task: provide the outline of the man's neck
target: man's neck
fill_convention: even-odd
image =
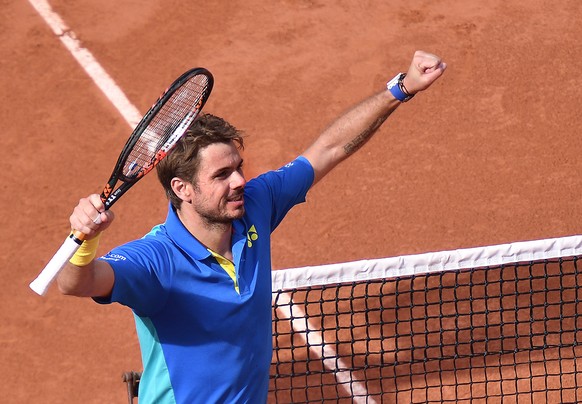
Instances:
[[[232,239],[232,222],[222,223],[210,223],[197,215],[190,215],[182,210],[178,210],[177,214],[181,222],[192,235],[206,247],[213,251],[230,260],[233,260],[231,247]]]

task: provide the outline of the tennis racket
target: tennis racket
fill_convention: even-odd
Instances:
[[[194,68],[184,73],[171,84],[144,116],[131,135],[120,154],[114,169],[100,196],[107,210],[127,191],[138,181],[149,172],[164,158],[195,120],[209,97],[213,86],[213,76],[209,71],[203,68]],[[72,232],[35,280],[31,282],[30,288],[39,295],[44,295],[53,281],[64,266],[75,253],[87,235],[74,229]]]

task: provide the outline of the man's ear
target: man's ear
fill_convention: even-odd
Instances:
[[[193,187],[191,183],[182,179],[178,177],[173,177],[170,183],[172,189],[176,196],[178,196],[182,201],[187,203],[191,202]]]

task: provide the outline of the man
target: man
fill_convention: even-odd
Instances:
[[[304,202],[307,191],[337,165],[364,145],[398,106],[429,86],[442,75],[447,66],[437,56],[417,50],[406,74],[399,74],[382,90],[357,105],[333,122],[301,156],[278,170],[265,173],[247,183],[242,170],[243,161],[239,152],[243,142],[239,132],[225,121],[212,115],[202,115],[170,154],[158,167],[158,176],[171,203],[166,222],[155,227],[143,238],[116,248],[102,258],[94,259],[100,234],[113,222],[114,214],[105,210],[97,194],[81,199],[70,219],[72,227],[88,235],[88,239],[58,277],[59,288],[63,294],[91,297],[101,303],[119,302],[130,307],[134,313],[144,366],[139,393],[140,403],[216,403],[234,402],[257,403],[266,401],[272,345],[271,334],[270,235],[293,205]]]

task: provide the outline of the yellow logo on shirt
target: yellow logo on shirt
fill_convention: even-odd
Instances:
[[[250,249],[253,245],[253,241],[256,241],[259,237],[259,236],[254,225],[252,225],[247,233],[247,244]]]

